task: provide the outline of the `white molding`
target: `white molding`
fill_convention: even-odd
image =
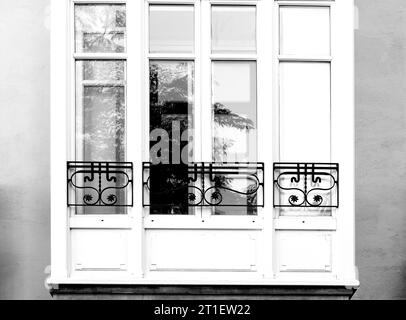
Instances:
[[[242,273],[232,273],[228,275],[234,278],[231,282],[222,273],[218,279],[208,279],[213,277],[212,273],[208,273],[202,274],[199,278],[196,274],[185,275],[183,280],[179,279],[172,279],[167,277],[174,273],[166,273],[161,276],[161,278],[150,279],[134,278],[109,280],[101,277],[90,279],[49,278],[48,283],[49,285],[76,284],[87,284],[92,285],[96,284],[103,285],[121,285],[119,284],[128,285],[231,285],[229,284],[247,286],[254,285],[277,286],[343,286],[351,288],[355,288],[359,286],[359,281],[350,279],[349,280],[327,279],[315,279],[303,280],[303,274],[296,276],[291,275],[289,279],[282,277],[279,279],[256,279],[244,280],[241,276],[247,272]]]
[[[272,15],[273,9],[273,3],[269,1],[260,1],[257,5],[257,75],[258,79],[257,98],[257,106],[258,117],[257,121],[258,143],[258,160],[265,163],[265,173],[264,180],[265,184],[264,195],[264,201],[265,207],[259,209],[259,215],[263,220],[263,227],[261,243],[261,251],[259,257],[260,261],[259,266],[259,272],[262,273],[265,279],[272,279],[274,274],[273,261],[274,252],[273,243],[274,230],[273,209],[273,205],[272,201],[273,197],[273,178],[272,165],[274,161],[272,144],[274,130],[272,100],[272,97],[275,93],[272,83],[273,67],[272,54],[273,56],[273,42],[269,35],[273,35],[274,24],[273,26],[274,18]]]
[[[326,285],[359,286],[355,265],[354,168],[354,44],[352,19],[344,19],[353,9],[353,0],[320,1],[206,0],[145,0],[141,1],[95,0],[51,0],[51,230],[51,248],[52,274],[49,283],[129,284],[203,284]],[[212,123],[211,104],[211,60],[237,60],[258,61],[258,146],[258,160],[265,163],[265,209],[259,209],[259,216],[211,216],[211,209],[202,209],[203,214],[185,217],[163,216],[148,216],[148,209],[142,208],[141,177],[142,161],[148,161],[149,139],[149,59],[166,60],[194,60],[196,73],[195,107],[196,117],[201,118],[203,123]],[[73,216],[73,210],[66,209],[66,160],[75,160],[74,134],[75,126],[75,76],[74,60],[116,59],[127,60],[127,161],[134,162],[134,208],[129,208],[127,216]],[[278,210],[273,209],[273,179],[272,164],[279,161],[279,65],[279,61],[321,62],[332,63],[332,143],[331,160],[340,164],[340,208],[334,212],[333,217],[278,217]],[[145,234],[147,230],[170,229],[215,230],[251,230],[260,232],[260,259],[257,273],[219,273],[216,280],[201,280],[210,274],[146,273]],[[74,43],[73,23],[67,18],[73,14],[74,5],[83,3],[106,4],[127,4],[127,54],[101,54],[73,53]],[[279,20],[278,7],[287,6],[329,6],[332,10],[332,56],[283,56],[278,54]],[[75,273],[70,276],[69,233],[70,229],[106,229],[129,230],[128,273]],[[276,272],[275,236],[278,230],[317,230],[333,232],[333,273],[328,275],[317,274],[309,275]],[[149,4],[194,4],[196,21],[195,54],[149,54],[147,17]],[[214,4],[258,5],[258,54],[211,54],[211,19],[210,8]],[[195,155],[195,161],[211,162],[211,135],[207,133],[207,126],[195,124],[197,149]],[[185,280],[166,278],[174,276]]]
[[[337,220],[338,240],[339,246],[337,258],[341,265],[340,276],[344,278],[356,278],[355,269],[355,155],[355,131],[354,108],[354,41],[353,18],[348,16],[349,13],[353,14],[354,0],[346,0],[344,1],[335,1],[332,12],[332,37],[336,40],[332,42],[332,52],[334,59],[332,62],[332,121],[332,161],[340,163],[340,207],[337,211]],[[344,21],[343,17],[348,17]]]

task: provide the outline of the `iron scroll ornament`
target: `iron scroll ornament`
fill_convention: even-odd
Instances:
[[[164,165],[154,165],[150,163],[143,163],[143,207],[164,206],[176,206],[176,203],[151,203],[150,198],[173,199],[172,195],[183,194],[187,196],[186,205],[190,207],[251,207],[253,208],[264,207],[264,163],[192,163],[185,165],[187,173],[183,179],[174,183],[165,184],[165,187],[159,189],[151,187],[151,171],[164,167]],[[240,189],[233,187],[233,182],[237,179],[245,181],[246,188]]]
[[[67,193],[67,203],[68,207],[133,207],[133,164],[128,162],[67,162],[67,182],[68,186]]]
[[[335,163],[274,163],[274,208],[300,208],[304,207],[311,208],[339,208],[339,164]]]

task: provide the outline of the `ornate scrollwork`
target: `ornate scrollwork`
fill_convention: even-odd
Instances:
[[[175,179],[169,177],[156,183],[151,188],[151,180],[155,170],[156,181],[163,179],[159,172],[161,165],[154,166],[150,163],[144,163],[143,166],[143,203],[144,207],[159,206],[175,206],[175,203],[169,203],[179,195],[183,194],[187,196],[184,201],[184,205],[191,207],[264,207],[264,164],[260,163],[241,163],[231,164],[209,163],[193,163],[183,167],[183,171],[179,171],[178,174],[184,177]],[[163,199],[171,199],[165,203],[161,201]],[[155,203],[153,199],[158,199]]]
[[[68,162],[67,167],[67,176],[68,192],[67,197],[68,207],[133,207],[133,163],[111,162]]]
[[[339,208],[339,164],[299,163],[274,163],[274,207],[299,207],[322,208]]]

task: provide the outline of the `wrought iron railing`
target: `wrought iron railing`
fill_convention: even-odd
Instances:
[[[68,207],[133,207],[133,164],[126,162],[67,162],[67,182],[68,186],[67,193],[67,203]]]
[[[320,163],[274,163],[274,208],[295,207],[322,208],[339,208],[339,164],[330,163],[326,164]]]
[[[192,207],[264,207],[264,163],[235,163],[231,164],[209,163],[193,163],[186,165],[153,165],[150,163],[143,163],[143,207],[175,206]]]

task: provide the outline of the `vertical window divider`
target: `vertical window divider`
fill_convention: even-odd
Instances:
[[[202,150],[204,146],[203,135],[204,126],[202,121],[201,121],[204,110],[204,106],[202,98],[204,93],[202,85],[202,76],[204,71],[202,57],[202,33],[204,29],[202,27],[202,22],[204,18],[202,14],[202,1],[195,1],[195,53],[194,51],[195,58],[195,110],[193,122],[194,122],[193,142],[194,140],[193,154],[195,163],[202,162],[203,158]],[[202,219],[205,208],[195,208],[195,214],[198,219]],[[202,183],[199,178],[198,183]]]
[[[72,0],[68,2],[69,8],[69,18],[68,16],[69,24],[68,22],[69,28],[68,53],[69,57],[68,61],[69,78],[68,87],[69,107],[67,112],[68,122],[69,124],[67,138],[67,160],[76,160],[77,157],[76,152],[76,93],[76,75],[75,66],[76,62],[75,53],[75,6],[77,2]],[[68,210],[70,219],[75,216],[75,208],[69,208]],[[75,192],[71,189],[68,188],[67,192],[73,197],[75,198],[76,196]],[[70,221],[67,226],[70,227]],[[69,266],[68,270],[71,270],[71,267]],[[68,259],[69,262],[72,259]]]
[[[265,182],[264,195],[265,208],[269,208],[271,202],[273,198],[273,188],[270,184],[273,175],[271,167],[274,159],[276,138],[274,100],[277,94],[275,78],[274,56],[275,22],[275,5],[274,1],[259,1],[257,5],[257,50],[258,60],[257,59],[258,78],[258,160],[265,163],[264,182]],[[263,228],[260,249],[261,262],[259,264],[263,269],[259,270],[265,279],[274,279],[274,257],[275,247],[273,210],[263,209],[259,209],[258,215],[261,220]]]
[[[135,206],[130,208],[129,215],[131,219],[130,223],[132,228],[130,236],[129,255],[129,270],[132,277],[141,278],[145,275],[144,265],[145,257],[144,257],[145,237],[143,230],[142,190],[138,187],[142,178],[142,174],[141,170],[143,159],[143,127],[144,123],[143,119],[144,99],[144,92],[145,86],[143,82],[144,77],[143,67],[144,63],[143,54],[143,46],[139,46],[140,43],[144,44],[143,37],[143,5],[143,1],[127,1],[127,73],[127,151],[128,161],[134,162],[134,170],[133,175],[135,184],[134,187],[134,200]]]
[[[201,124],[210,124],[209,129],[206,126],[204,132],[202,127],[201,140],[202,149],[201,154],[201,161],[204,163],[212,163],[212,136],[213,130],[212,107],[212,92],[211,83],[212,65],[210,57],[211,55],[211,39],[212,35],[211,14],[211,8],[212,6],[211,1],[201,1],[201,30],[202,28],[201,37],[201,82]],[[209,218],[213,210],[212,208],[202,208],[202,217],[203,221],[208,218]],[[209,185],[210,181],[205,177],[203,177],[205,184]]]

